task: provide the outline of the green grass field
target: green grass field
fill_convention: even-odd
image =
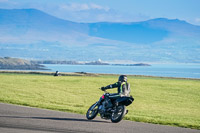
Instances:
[[[54,77],[50,75],[22,74],[14,74],[0,73],[0,102],[5,103],[9,103],[22,105],[55,110],[85,114],[90,105],[97,101],[103,93],[97,88],[116,82],[119,76],[115,75],[106,75],[97,77],[85,76],[64,76]],[[128,80],[131,85],[131,94],[135,99],[132,105],[127,107],[129,112],[124,119],[135,121],[177,126],[198,129],[200,129],[200,80],[176,79],[161,78],[147,77],[142,77],[128,76]],[[117,89],[109,90],[112,93],[117,91]]]

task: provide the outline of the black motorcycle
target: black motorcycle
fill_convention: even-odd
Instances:
[[[99,101],[98,101],[91,106],[88,110],[86,114],[87,119],[90,120],[94,119],[97,115],[99,113],[102,119],[111,119],[111,121],[115,123],[120,122],[123,118],[128,112],[128,110],[126,110],[126,106],[129,106],[134,100],[134,98],[132,96],[128,97],[127,96],[121,97],[117,99],[114,100],[109,98],[110,95],[113,95],[109,93],[105,91],[104,91],[105,93],[100,97]]]

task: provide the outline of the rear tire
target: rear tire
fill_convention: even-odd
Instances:
[[[97,103],[94,103],[88,110],[86,114],[86,118],[89,120],[91,120],[95,118],[97,116],[98,112],[98,107]]]
[[[111,117],[111,121],[114,123],[120,122],[123,118],[125,115],[126,109],[124,105],[120,105],[122,106],[117,106],[113,113],[112,113]]]

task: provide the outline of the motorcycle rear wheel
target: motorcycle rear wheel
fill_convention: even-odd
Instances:
[[[88,110],[86,114],[86,118],[89,120],[91,120],[95,118],[97,116],[98,112],[98,106],[95,102]]]
[[[114,123],[120,122],[123,118],[125,115],[126,109],[124,105],[120,105],[122,106],[117,106],[113,113],[112,113],[111,117],[111,121]]]

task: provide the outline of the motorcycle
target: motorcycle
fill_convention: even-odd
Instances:
[[[112,94],[108,93],[110,92],[104,91],[104,94],[100,97],[99,101],[98,101],[91,106],[88,110],[86,114],[86,118],[89,120],[90,120],[94,119],[97,115],[99,113],[101,118],[106,120],[111,119],[112,122],[115,123],[120,122],[123,118],[128,112],[128,110],[126,110],[126,106],[129,106],[134,100],[135,99],[131,96],[124,96],[114,100],[113,100],[108,97]]]

